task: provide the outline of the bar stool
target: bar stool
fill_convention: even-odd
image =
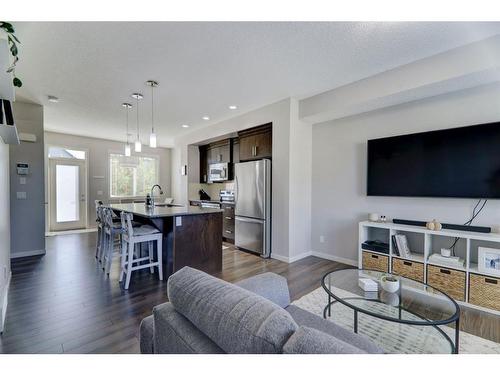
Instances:
[[[139,227],[133,227],[132,222],[133,214],[121,211],[121,218],[123,230],[122,236],[121,257],[121,268],[119,281],[122,282],[125,275],[126,277],[124,288],[126,291],[129,287],[132,272],[138,270],[149,267],[152,274],[154,273],[154,267],[158,267],[159,280],[163,280],[162,249],[162,232],[155,228],[149,225],[143,225]],[[148,244],[148,256],[141,257],[140,250],[140,246],[143,242]],[[156,263],[154,260],[154,242],[156,242],[157,258]],[[135,248],[138,244],[138,251],[135,255]],[[145,261],[149,261],[144,264],[137,264]]]
[[[102,211],[105,225],[104,226],[104,237],[103,266],[103,270],[109,275],[113,257],[115,246],[115,240],[117,236],[120,241],[123,232],[121,222],[117,222],[113,220],[113,212],[111,208],[106,207],[102,207],[101,210]]]
[[[96,259],[100,260],[103,241],[104,225],[104,223],[102,217],[101,211],[103,203],[99,200],[95,200],[96,220],[98,232],[97,231],[96,248],[96,253],[95,255]]]

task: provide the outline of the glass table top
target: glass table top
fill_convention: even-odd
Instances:
[[[399,276],[395,276],[400,281],[400,289],[394,293],[387,292],[381,287],[380,280],[386,273],[368,270],[350,269],[331,271],[323,277],[323,287],[333,299],[359,312],[390,321],[415,325],[438,325],[445,324],[455,321],[459,316],[459,308],[455,301],[442,292],[425,284]],[[365,292],[359,285],[359,279],[371,279],[378,283],[378,292]]]

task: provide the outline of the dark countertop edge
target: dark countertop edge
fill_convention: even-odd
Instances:
[[[109,205],[104,205],[118,211],[126,211],[138,216],[151,219],[168,217],[183,216],[204,215],[208,214],[221,213],[225,210],[213,208],[202,208],[198,207],[198,211],[189,211],[195,208],[186,208],[188,211],[186,211],[167,213],[149,214],[132,210],[129,210],[116,207],[112,207],[119,204],[111,204]]]
[[[211,203],[222,204],[235,205],[235,202],[220,201],[212,200],[207,200],[193,199],[189,199],[190,202],[196,202],[200,203],[202,202]]]

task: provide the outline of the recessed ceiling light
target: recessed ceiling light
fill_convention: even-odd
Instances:
[[[59,101],[59,98],[55,96],[51,95],[47,95],[49,96],[47,97],[49,102],[56,103],[60,102]]]
[[[230,105],[229,108],[229,109],[234,110],[238,109],[236,108],[238,107],[234,105]]]
[[[190,126],[186,124],[182,124],[184,125],[180,125],[184,128],[188,128]]]
[[[209,116],[203,116],[202,119],[207,121],[211,119],[210,118]]]

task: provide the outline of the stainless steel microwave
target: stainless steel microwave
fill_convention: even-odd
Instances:
[[[208,182],[214,182],[227,181],[229,178],[228,173],[229,175],[229,163],[225,162],[226,163],[217,163],[211,164],[209,165]]]

